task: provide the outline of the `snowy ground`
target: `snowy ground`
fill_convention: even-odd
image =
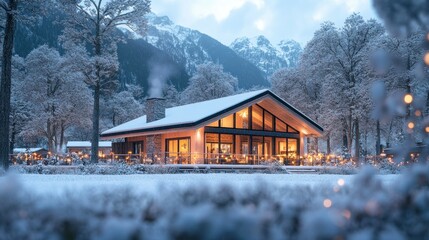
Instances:
[[[16,176],[23,183],[24,187],[36,192],[44,194],[59,194],[65,191],[69,191],[73,192],[87,188],[106,188],[110,189],[115,188],[131,188],[135,191],[148,192],[155,192],[164,187],[183,187],[191,185],[200,185],[215,186],[221,184],[227,184],[239,187],[245,187],[255,185],[262,182],[270,183],[280,186],[293,186],[306,185],[312,187],[316,187],[325,185],[332,186],[338,184],[338,180],[343,179],[345,184],[353,184],[354,175],[329,175],[325,174],[321,175],[313,174],[217,174],[152,174],[130,175],[54,175],[24,174]],[[378,175],[384,184],[388,184],[397,179],[400,175]]]

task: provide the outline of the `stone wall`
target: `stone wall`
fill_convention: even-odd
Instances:
[[[165,118],[165,99],[163,98],[148,98],[146,101],[146,117],[147,115],[146,121],[147,123],[158,120],[164,118]]]
[[[150,158],[154,159],[155,155],[160,155],[162,152],[162,139],[161,135],[152,135],[146,137],[146,148],[147,156]]]

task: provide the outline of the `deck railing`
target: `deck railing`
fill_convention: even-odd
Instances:
[[[284,155],[268,155],[246,154],[236,154],[214,153],[191,153],[169,152],[160,152],[162,153],[148,154],[144,153],[140,154],[111,154],[109,159],[106,155],[106,160],[115,161],[124,161],[128,163],[172,164],[249,164],[253,165],[277,163],[291,165],[299,164],[299,159],[289,159]]]
[[[137,154],[113,154],[115,153],[99,155],[99,161],[105,163],[111,163],[124,162],[128,164],[247,164],[251,165],[270,164],[279,163],[277,164],[294,165],[300,165],[300,159],[289,159],[284,155],[269,155],[247,154],[206,153],[191,153],[169,152],[160,152],[162,153],[150,154],[145,153]],[[62,155],[51,155],[45,158],[39,157],[35,157],[28,155],[12,155],[10,156],[13,163],[24,164],[37,164],[38,162],[42,162],[46,164],[57,164],[66,165],[73,164],[77,162],[89,162],[90,155],[86,154],[64,154]]]

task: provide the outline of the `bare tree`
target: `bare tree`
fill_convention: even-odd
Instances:
[[[93,125],[91,147],[91,163],[98,163],[99,122],[100,114],[100,95],[104,86],[109,85],[109,80],[113,79],[112,72],[117,72],[117,67],[108,67],[116,65],[112,61],[117,63],[116,50],[116,43],[120,40],[116,34],[117,27],[121,26],[130,28],[140,34],[144,33],[146,29],[146,23],[145,14],[150,11],[150,0],[61,0],[67,14],[66,27],[64,31],[63,40],[68,43],[72,44],[88,44],[91,46],[93,61],[92,60],[93,72],[88,75],[88,82],[93,89],[94,97],[93,115],[92,119]]]

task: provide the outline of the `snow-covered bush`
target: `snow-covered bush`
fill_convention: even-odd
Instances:
[[[38,195],[19,184],[19,179],[13,177],[1,177],[0,182],[0,199],[3,199],[0,208],[0,236],[5,239],[172,239],[429,239],[429,166],[421,165],[411,167],[397,181],[390,184],[382,184],[376,173],[377,169],[365,168],[356,175],[353,182],[332,186],[319,186],[315,188],[304,186],[281,186],[265,182],[235,188],[230,185],[211,185],[197,184],[184,187],[172,186],[163,186],[155,193],[142,193],[129,188],[91,188],[51,195]]]
[[[348,175],[355,174],[357,173],[359,169],[354,164],[350,163],[345,163],[347,164],[340,165],[333,167],[329,166],[325,166],[317,170],[317,173],[322,174],[335,174]]]

